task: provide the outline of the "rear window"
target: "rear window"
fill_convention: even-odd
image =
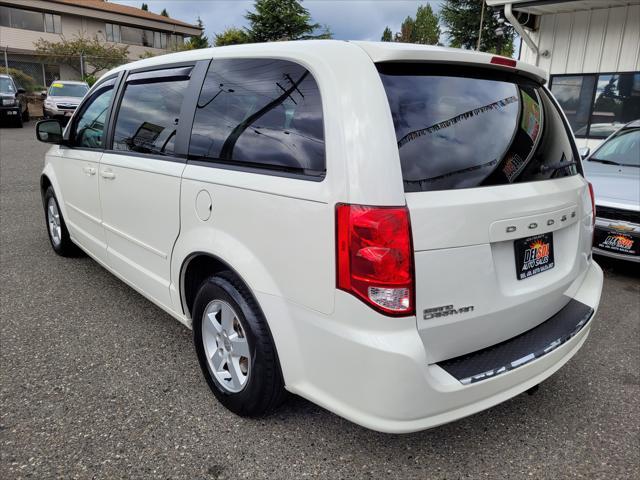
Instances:
[[[456,189],[534,181],[575,175],[578,171],[571,142],[561,116],[543,88],[531,81],[513,75],[496,72],[429,64],[393,64],[378,64],[379,71],[390,104],[401,162],[405,191],[410,192]]]
[[[82,97],[88,92],[89,88],[87,85],[79,84],[73,84],[53,83],[49,90],[49,96],[54,96]]]

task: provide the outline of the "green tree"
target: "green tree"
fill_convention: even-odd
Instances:
[[[316,23],[311,23],[311,18],[307,9],[303,7],[299,0],[255,0],[254,12],[247,12],[245,18],[250,22],[249,34],[253,42],[261,42],[315,38],[331,38],[331,33],[325,26],[325,30],[321,35],[312,36],[312,33],[322,26]]]
[[[414,26],[414,30],[413,34],[415,43],[433,45],[437,45],[439,41],[441,31],[440,30],[438,16],[433,11],[430,5],[428,4],[425,6],[419,6],[417,10]]]
[[[142,3],[141,8],[141,10],[146,11],[148,11],[148,5],[146,3]]]
[[[484,1],[470,0],[445,0],[440,11],[440,17],[448,30],[451,46],[458,48],[474,49],[477,47],[481,13]],[[512,56],[514,47],[513,43],[515,32],[512,26],[505,23],[501,25],[495,15],[498,11],[485,6],[480,46],[480,50],[485,52],[496,53],[507,56]],[[503,32],[502,36],[496,34],[496,29],[501,26]]]
[[[232,27],[225,29],[221,34],[215,34],[214,45],[217,47],[222,46],[239,44],[250,43],[251,41],[249,34],[244,30],[239,28]]]
[[[204,26],[202,21],[200,17],[198,17],[197,22],[198,27],[202,30],[201,34],[197,36],[192,36],[187,43],[192,49],[209,48],[209,42],[208,38],[204,33]]]
[[[34,78],[21,70],[13,68],[8,68],[8,71],[3,68],[0,71],[3,75],[5,72],[12,76],[16,83],[19,88],[22,88],[29,92],[36,91],[38,87]]]
[[[386,26],[381,38],[381,41],[385,42],[389,42],[393,41],[393,34],[391,30],[388,26]]]
[[[163,9],[160,14],[161,15],[167,17],[169,17],[169,15],[166,9],[167,8],[163,8]]]
[[[128,62],[128,46],[122,46],[101,41],[96,34],[93,38],[82,35],[78,35],[72,39],[68,39],[63,36],[60,41],[49,41],[41,38],[35,43],[36,51],[53,63],[65,63],[81,74],[80,60],[81,54],[84,60],[84,75],[89,76],[94,76],[99,72],[113,68],[122,64]]]
[[[415,20],[408,15],[401,25],[401,31],[396,34],[395,40],[396,42],[413,43],[415,42]]]

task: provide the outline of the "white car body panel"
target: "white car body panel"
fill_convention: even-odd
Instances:
[[[106,239],[102,221],[102,217],[98,183],[98,173],[102,152],[82,149],[72,149],[55,147],[53,152],[49,152],[53,169],[57,172],[57,176],[63,196],[64,210],[63,209],[70,233],[80,244],[94,256],[102,261],[106,261]]]
[[[166,306],[172,305],[169,287],[171,282],[170,265],[173,246],[180,231],[180,196],[181,174],[185,167],[183,163],[109,153],[105,153],[101,162],[99,176],[103,224],[106,236],[108,261],[112,268],[135,284],[143,288],[147,294]]]
[[[386,94],[374,61],[413,60],[480,65],[484,68],[507,69],[489,63],[493,56],[454,49],[364,42],[312,41],[273,43],[188,51],[146,59],[112,70],[108,75],[127,69],[169,65],[176,62],[229,58],[271,58],[295,61],[311,71],[322,95],[327,176],[321,181],[310,181],[126,154],[55,147],[48,152],[44,172],[55,188],[72,239],[101,264],[184,324],[191,326],[189,306],[185,302],[183,275],[188,261],[198,254],[209,254],[232,268],[250,289],[268,320],[287,389],[365,427],[388,432],[409,432],[442,424],[487,408],[520,393],[550,376],[576,353],[588,335],[590,325],[551,353],[512,371],[472,385],[463,385],[435,363],[507,340],[547,320],[573,298],[597,310],[603,274],[590,255],[592,217],[587,182],[580,176],[515,185],[405,194],[394,126]],[[409,207],[415,254],[417,316],[393,318],[382,315],[336,286],[335,203]],[[522,282],[515,280],[513,240],[539,233],[527,226],[565,215],[571,220],[552,227],[558,263],[554,269]],[[469,316],[424,321],[422,310],[448,304],[476,306]],[[519,61],[515,71],[543,83],[545,72]],[[505,224],[518,226],[517,234],[505,234]]]

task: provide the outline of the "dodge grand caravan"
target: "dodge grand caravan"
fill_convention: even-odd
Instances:
[[[307,41],[247,45],[183,52],[139,61],[109,71],[93,86],[64,131],[54,119],[38,123],[38,139],[55,144],[47,153],[41,184],[47,229],[52,247],[59,255],[72,256],[78,248],[193,330],[195,349],[206,381],[220,402],[239,415],[260,415],[275,409],[289,390],[367,428],[390,432],[407,432],[428,428],[478,412],[536,386],[573,357],[587,338],[602,290],[602,272],[590,255],[594,224],[593,201],[567,121],[544,83],[544,72],[515,60],[459,50],[412,45],[332,41]]]

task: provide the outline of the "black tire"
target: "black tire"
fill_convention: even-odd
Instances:
[[[16,127],[21,128],[23,127],[23,117],[21,113],[19,112],[17,113],[19,114],[14,117],[16,118],[15,123]]]
[[[227,409],[240,416],[252,417],[265,415],[273,411],[284,401],[286,393],[277,354],[266,320],[253,296],[246,286],[229,270],[208,278],[202,283],[194,301],[193,316],[193,326],[195,350],[203,373],[209,386],[216,397]],[[202,337],[202,323],[206,307],[212,300],[221,300],[227,303],[234,309],[246,335],[251,356],[250,373],[242,390],[236,393],[232,393],[219,383],[209,370]]]
[[[45,215],[45,226],[50,243],[54,251],[59,255],[65,257],[72,257],[80,255],[81,253],[80,249],[71,241],[64,219],[52,186],[49,186],[44,195],[43,200]],[[49,220],[48,207],[50,199],[54,200],[58,212],[61,230],[61,241],[57,244],[52,237],[48,222]]]

